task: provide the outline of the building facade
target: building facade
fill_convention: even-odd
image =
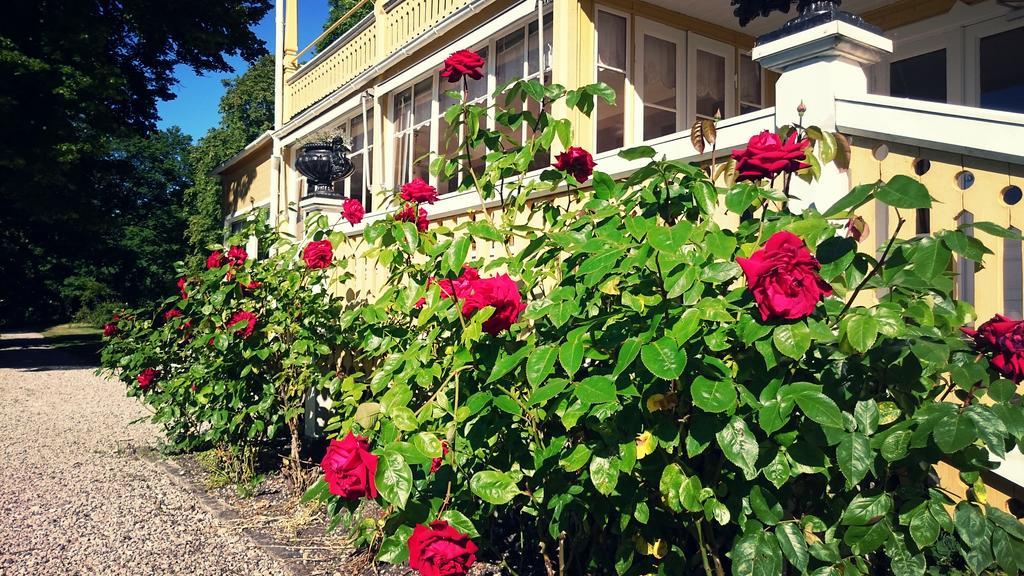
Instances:
[[[718,116],[718,154],[743,146],[752,134],[797,121],[797,104],[807,103],[805,123],[846,134],[852,144],[849,170],[829,169],[808,201],[821,209],[854,186],[902,174],[921,180],[939,202],[907,216],[906,237],[982,220],[1024,231],[1024,70],[1015,51],[1024,46],[1024,3],[1017,0],[844,0],[842,7],[880,29],[880,35],[840,24],[801,32],[786,39],[758,43],[757,38],[778,29],[790,16],[778,13],[740,28],[726,0],[373,0],[374,11],[315,56],[297,46],[297,0],[277,0],[277,83],[275,127],[218,169],[225,191],[226,227],[265,206],[274,225],[300,235],[303,221],[310,213],[338,214],[342,198],[359,198],[368,213],[363,225],[338,224],[350,235],[360,234],[362,226],[393,211],[391,191],[418,176],[436,186],[443,197],[431,209],[430,220],[455,223],[470,218],[479,198],[428,172],[430,158],[448,154],[443,113],[450,103],[437,73],[445,57],[457,49],[476,49],[487,61],[487,76],[470,84],[470,95],[484,103],[497,86],[516,78],[541,78],[570,88],[600,80],[616,90],[617,106],[600,105],[591,119],[565,108],[553,112],[574,122],[574,143],[593,151],[600,170],[619,177],[637,167],[617,156],[617,150],[646,143],[673,160],[703,161],[709,158],[692,147],[689,129],[695,119]],[[993,252],[980,267],[966,260],[957,263],[957,295],[975,306],[981,319],[999,313],[1024,316],[1024,265],[1021,242],[976,233]],[[335,184],[336,195],[312,196],[294,164],[303,139],[325,131],[344,131],[352,145],[353,175]],[[1024,456],[1014,452],[989,479],[991,504],[1019,513],[1024,501]],[[861,209],[875,247],[884,243],[897,218],[892,210],[880,204]],[[356,295],[373,294],[383,282],[371,265],[352,254],[357,277],[348,288]],[[954,469],[938,470],[950,490],[965,492]],[[547,162],[536,160],[538,173]]]

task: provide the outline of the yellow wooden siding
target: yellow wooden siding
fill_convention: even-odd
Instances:
[[[373,21],[368,27],[323,60],[315,63],[311,69],[289,79],[286,90],[285,109],[286,120],[292,118],[295,114],[316,102],[372,66],[378,60],[377,49],[378,45],[377,36],[380,27]]]
[[[271,145],[269,142],[248,153],[244,160],[224,170],[220,175],[223,194],[225,214],[232,215],[250,208],[255,205],[265,202],[269,197],[270,191]]]

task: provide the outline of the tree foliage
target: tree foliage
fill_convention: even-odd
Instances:
[[[252,61],[265,51],[263,44],[249,28],[271,8],[268,0],[246,0],[231,3],[140,0],[62,2],[43,0],[11,3],[0,21],[0,131],[0,167],[5,172],[0,184],[0,236],[5,249],[0,270],[6,278],[17,279],[0,287],[0,317],[6,320],[43,319],[63,316],[78,304],[65,299],[60,289],[68,278],[75,285],[91,284],[85,269],[106,266],[95,259],[103,247],[119,244],[116,207],[121,200],[95,186],[112,181],[101,170],[124,168],[117,160],[124,147],[135,147],[134,153],[143,153],[141,140],[154,131],[157,101],[173,98],[174,67],[189,66],[200,72],[230,70],[224,54],[238,54]],[[154,146],[176,145],[174,135],[155,136]],[[123,298],[139,296],[108,285],[109,292]]]
[[[316,45],[317,51],[322,51],[328,47],[331,43],[357,24],[367,15],[373,12],[375,1],[369,1],[361,7],[327,36]],[[328,0],[329,6],[329,12],[328,17],[324,25],[324,31],[337,21],[359,2],[359,0]]]

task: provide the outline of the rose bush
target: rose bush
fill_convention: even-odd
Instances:
[[[591,113],[596,98],[615,99],[601,84],[573,90],[520,80],[499,89],[495,110],[459,103],[444,114],[465,154],[433,160],[431,170],[478,192],[484,202],[473,219],[420,226],[413,204],[364,228],[365,254],[384,271],[388,283],[377,299],[344,313],[339,324],[354,333],[358,355],[384,359],[349,387],[332,389],[338,412],[330,426],[339,435],[358,434],[378,461],[374,484],[381,512],[355,517],[359,502],[333,495],[322,480],[306,496],[323,500],[335,522],[349,521],[355,540],[372,546],[380,560],[408,564],[422,574],[462,574],[479,555],[531,574],[838,574],[1017,573],[1024,565],[1024,528],[1014,517],[986,504],[984,476],[1001,456],[1024,440],[1024,413],[1014,383],[998,373],[1018,355],[1016,327],[981,328],[975,345],[959,332],[975,318],[970,305],[953,299],[953,257],[981,261],[987,249],[961,228],[901,240],[902,218],[878,255],[867,253],[841,229],[858,208],[875,199],[900,211],[931,207],[929,192],[906,176],[858,187],[826,212],[790,213],[786,191],[763,186],[780,175],[810,178],[842,152],[835,136],[810,127],[759,135],[721,172],[734,181],[717,188],[708,168],[658,158],[649,146],[622,151],[624,160],[648,162],[619,183],[598,170],[590,174],[591,188],[577,191],[564,164],[530,179],[524,175],[557,139],[565,150],[573,144],[572,126],[550,114],[555,106]],[[961,502],[939,485],[933,467],[942,461],[956,467],[971,491]],[[989,223],[975,223],[985,233],[1020,239],[1016,234]],[[486,148],[486,164],[471,169],[469,149]],[[481,278],[502,279],[485,290],[476,290]],[[511,138],[526,123],[529,138]]]
[[[335,260],[324,216],[310,219],[306,243],[297,242],[267,229],[264,212],[228,240],[226,247],[215,246],[206,263],[206,270],[180,270],[179,293],[169,297],[158,311],[138,310],[123,314],[112,323],[101,358],[103,367],[124,381],[131,395],[139,396],[153,411],[153,420],[164,425],[175,449],[219,448],[240,481],[252,475],[256,452],[284,442],[297,485],[302,484],[299,462],[301,448],[300,424],[306,396],[341,382],[337,364],[346,340],[337,323],[343,304],[341,297],[322,288],[326,283],[344,280],[346,263]],[[254,236],[271,254],[264,259],[249,259],[242,242]],[[334,241],[346,241],[341,234]]]

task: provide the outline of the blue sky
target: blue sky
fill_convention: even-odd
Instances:
[[[233,57],[227,60],[235,68],[234,72],[198,76],[190,68],[179,66],[175,72],[179,83],[175,88],[176,99],[160,103],[157,109],[161,119],[157,126],[164,128],[176,125],[195,140],[204,135],[208,129],[217,125],[219,118],[217,106],[224,91],[221,81],[243,73],[249,66],[242,58]],[[304,47],[321,33],[328,13],[327,0],[303,0],[298,2],[299,36],[299,48]],[[274,48],[274,10],[272,9],[254,29],[258,36],[266,42],[267,49],[272,52]]]

